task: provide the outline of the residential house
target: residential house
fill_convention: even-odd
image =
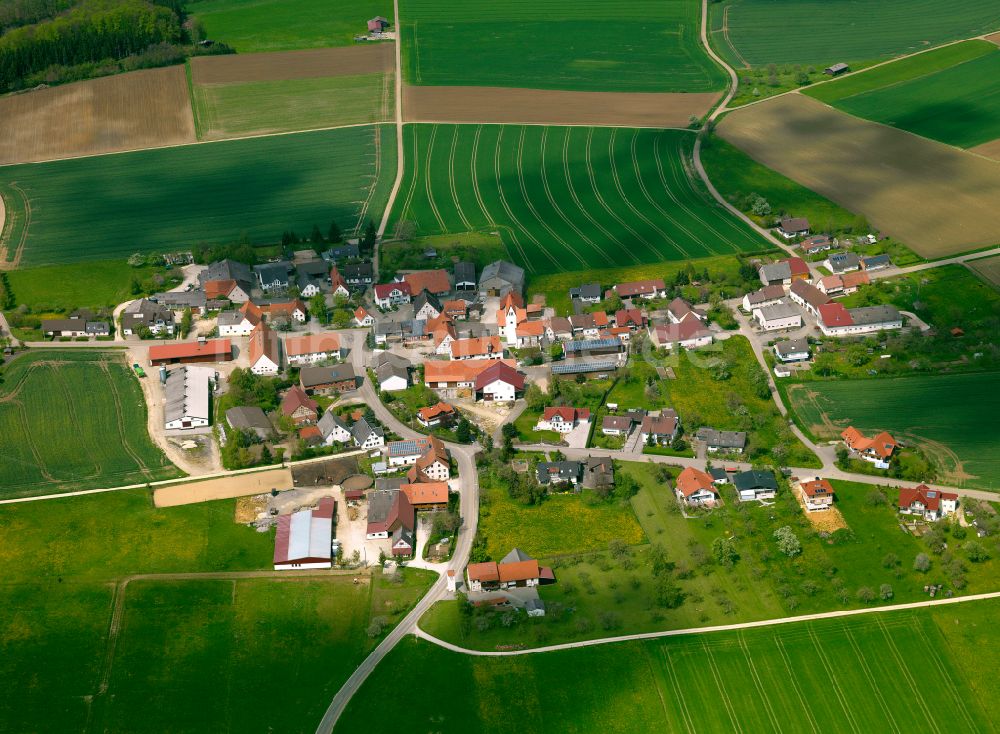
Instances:
[[[409,439],[389,442],[386,446],[387,459],[390,467],[396,467],[409,466],[415,464],[417,460],[427,452],[430,447],[430,438],[421,437],[416,439]]]
[[[561,434],[569,433],[579,426],[589,426],[591,413],[589,409],[564,406],[551,406],[544,408],[541,418],[535,426],[535,430],[542,431],[554,431]]]
[[[290,418],[296,426],[310,425],[316,422],[319,411],[319,404],[307,395],[300,385],[295,385],[290,388],[283,397],[280,407],[282,414]]]
[[[774,285],[790,285],[795,281],[808,279],[810,274],[808,264],[800,257],[791,257],[769,264],[762,265],[759,271],[759,276],[763,286]]]
[[[525,380],[524,376],[504,361],[495,361],[475,377],[475,386],[476,400],[481,400],[489,402],[513,402],[524,390]]]
[[[785,239],[794,239],[795,237],[808,236],[810,231],[810,225],[808,219],[800,217],[786,217],[781,219],[778,227],[778,231]]]
[[[860,285],[870,284],[870,279],[867,273],[863,271],[856,271],[838,275],[831,275],[820,279],[816,284],[818,289],[825,294],[830,295],[849,295],[857,291]]]
[[[321,433],[322,438],[325,445],[329,446],[335,443],[344,444],[349,442],[353,442],[353,435],[348,424],[332,411],[327,410],[320,419],[317,425]]]
[[[569,317],[569,320],[573,330],[574,335],[589,339],[597,339],[600,335],[601,331],[607,329],[610,323],[607,314],[603,312],[594,312],[596,313],[575,314]]]
[[[126,336],[137,334],[144,328],[156,336],[165,335],[172,336],[175,332],[175,321],[173,312],[168,308],[147,299],[139,299],[128,304],[124,309],[121,316],[121,326],[122,334]]]
[[[428,320],[434,319],[441,315],[443,311],[443,306],[440,300],[432,293],[425,289],[418,292],[413,301],[414,313],[414,318]]]
[[[257,280],[250,266],[237,261],[227,259],[213,263],[199,273],[198,278],[200,288],[205,292],[206,298],[211,299],[226,298],[235,303],[241,303],[247,301],[250,297],[253,287]],[[218,285],[209,285],[213,283]]]
[[[439,402],[434,405],[421,408],[417,412],[417,419],[418,423],[426,428],[448,425],[455,420],[457,413],[454,407],[445,402]]]
[[[292,270],[292,263],[283,260],[277,262],[255,265],[254,270],[259,284],[262,290],[266,293],[276,290],[287,290],[292,284],[289,275]]]
[[[545,337],[550,341],[563,341],[572,339],[573,335],[573,328],[569,319],[565,317],[550,317],[545,324]]]
[[[347,279],[340,271],[335,264],[330,270],[329,274],[330,284],[330,292],[336,298],[347,298],[350,296],[351,286]],[[364,285],[355,286],[360,290],[365,287]]]
[[[460,294],[474,293],[477,288],[476,269],[474,263],[466,261],[460,261],[455,264],[453,269],[455,285],[455,291]]]
[[[335,262],[341,260],[356,258],[360,258],[360,252],[358,243],[352,243],[338,244],[323,252],[321,256],[326,262]]]
[[[267,416],[261,408],[256,406],[239,406],[228,409],[225,415],[226,421],[231,429],[252,433],[261,441],[266,441],[272,438],[274,434],[273,426]]]
[[[833,253],[824,261],[823,265],[834,274],[840,274],[860,270],[860,259],[858,255],[852,252],[840,252],[838,253]]]
[[[590,283],[569,289],[569,295],[572,302],[577,302],[589,304],[594,304],[599,303],[602,299],[602,293],[600,284],[596,283]]]
[[[424,379],[426,386],[436,390],[463,389],[470,389],[475,387],[477,377],[485,370],[497,364],[497,360],[469,360],[449,361],[431,360],[424,363]],[[502,360],[512,369],[515,364],[514,360]]]
[[[304,302],[297,298],[289,301],[262,303],[258,306],[261,312],[267,315],[268,319],[273,322],[280,321],[305,323],[308,313],[307,308]]]
[[[662,298],[666,296],[666,287],[663,279],[645,280],[620,283],[614,286],[612,290],[623,300],[639,298],[645,299]]]
[[[330,366],[315,366],[303,367],[299,374],[301,387],[309,394],[329,394],[347,392],[357,389],[359,383],[351,364],[337,364]]]
[[[193,342],[165,344],[150,346],[148,352],[148,358],[150,366],[156,366],[187,363],[210,363],[231,361],[233,357],[231,341],[227,339],[218,339],[208,340],[201,338]]]
[[[539,566],[538,562],[516,547],[498,563],[493,561],[471,564],[466,569],[466,581],[469,591],[475,593],[526,587],[536,587],[542,584],[553,583],[555,579],[551,568]]]
[[[958,494],[931,489],[924,484],[914,487],[900,487],[898,504],[899,512],[903,514],[920,515],[927,521],[934,521],[953,515],[957,510],[959,502]]]
[[[719,500],[719,494],[711,476],[705,472],[689,466],[683,469],[678,476],[675,485],[675,493],[679,501],[691,506],[713,507]]]
[[[310,298],[322,292],[325,288],[330,274],[327,264],[321,260],[308,261],[295,266],[296,280],[300,295],[305,298]]]
[[[891,257],[887,254],[879,254],[881,255],[870,256],[861,258],[860,266],[863,270],[868,272],[880,270],[888,268],[892,266]]]
[[[383,352],[376,356],[374,369],[379,389],[384,392],[393,392],[405,390],[410,384],[409,372],[412,365],[408,360],[400,356],[387,352]]]
[[[582,481],[583,471],[583,464],[579,461],[554,461],[552,462],[538,462],[536,470],[536,479],[540,485],[554,487],[564,486],[575,487]]]
[[[80,337],[87,336],[87,321],[83,319],[47,319],[41,321],[41,330],[45,336],[56,337]]]
[[[266,322],[262,321],[254,327],[250,336],[248,353],[251,371],[256,375],[277,375],[281,369],[281,343],[279,338]]]
[[[442,313],[449,319],[453,321],[460,320],[465,320],[468,318],[469,304],[465,300],[459,299],[444,301],[442,305]]]
[[[484,268],[479,279],[479,293],[481,297],[505,297],[508,293],[513,293],[519,296],[524,292],[525,272],[522,268],[506,261],[494,261]]]
[[[791,300],[798,304],[808,312],[815,316],[819,317],[820,307],[831,302],[830,297],[825,294],[814,286],[804,281],[795,281],[792,285],[789,291],[789,296]]]
[[[732,477],[732,481],[738,493],[740,501],[749,501],[775,498],[778,488],[776,478],[772,471],[762,471],[752,470],[737,473]]]
[[[354,312],[354,322],[357,327],[372,327],[376,324],[374,317],[363,307],[358,307]]]
[[[407,498],[415,510],[447,510],[449,497],[449,487],[447,482],[441,481],[429,482],[408,483],[400,486],[400,490]]]
[[[678,415],[674,409],[663,409],[658,416],[647,415],[643,417],[640,426],[640,440],[646,445],[653,443],[658,445],[669,444],[677,437],[680,424]]]
[[[374,271],[372,263],[366,260],[366,261],[346,263],[334,269],[339,270],[339,274],[348,288],[352,290],[363,290],[372,285],[374,281]]]
[[[718,452],[729,452],[742,453],[746,447],[747,434],[743,432],[721,431],[707,427],[701,427],[697,433],[697,439],[705,443],[708,451],[713,453]]]
[[[415,512],[406,495],[399,490],[374,490],[368,494],[368,523],[366,531],[366,540],[391,539],[391,555],[396,556],[411,556],[415,549]]]
[[[806,360],[810,358],[810,350],[808,342],[804,337],[799,339],[787,340],[776,342],[773,347],[774,352],[777,358],[783,362],[792,362]]]
[[[775,284],[767,285],[757,291],[745,295],[742,304],[743,309],[748,312],[752,312],[756,308],[760,308],[777,303],[783,300],[786,294],[783,285],[776,283]]]
[[[451,478],[450,456],[442,441],[433,435],[424,439],[417,440],[426,446],[426,449],[415,461],[408,472],[407,477],[410,482],[444,482]]]
[[[625,436],[629,434],[634,423],[631,417],[627,416],[620,416],[606,415],[602,420],[602,425],[601,430],[603,435],[620,436]]]
[[[354,445],[363,450],[371,450],[385,446],[384,432],[381,426],[371,423],[365,418],[361,417],[351,425],[351,433]]]
[[[275,570],[329,569],[332,565],[333,516],[335,512],[335,502],[333,498],[326,497],[320,499],[315,509],[304,509],[289,515],[279,516],[276,530],[273,563]]]
[[[832,508],[834,500],[834,489],[828,480],[816,477],[812,479],[804,479],[799,482],[799,491],[802,502],[807,512],[823,511]]]
[[[448,295],[451,291],[451,285],[447,271],[440,269],[430,270],[414,271],[406,274],[401,277],[397,276],[397,280],[402,280],[408,284],[416,300],[423,291],[427,291],[430,295],[435,296],[435,302],[437,306],[437,314],[441,311],[440,303],[436,297]],[[415,309],[419,314],[419,305],[415,305]]]
[[[770,331],[802,327],[802,316],[795,307],[783,300],[771,305],[755,308],[752,313],[754,319],[763,331]]]
[[[853,452],[860,458],[873,464],[879,469],[889,469],[891,458],[898,445],[897,441],[887,432],[883,431],[870,438],[866,437],[856,428],[850,426],[841,432],[841,437],[849,450]]]
[[[703,313],[696,310],[693,306],[683,299],[678,297],[672,300],[667,307],[667,313],[670,323],[677,324],[689,317],[691,317],[703,322],[706,320],[707,316]]]
[[[647,323],[647,319],[641,310],[632,308],[633,309],[621,309],[616,311],[614,319],[616,327],[628,329],[633,332],[646,328]]]
[[[242,311],[224,311],[219,313],[217,320],[217,324],[219,335],[223,337],[242,336],[248,336],[260,320],[255,320]]]
[[[215,369],[199,366],[184,366],[168,371],[164,385],[164,426],[166,430],[186,430],[210,426],[210,404],[211,384],[215,377]]]
[[[588,457],[583,466],[583,473],[582,486],[587,489],[604,489],[614,486],[615,477],[614,466],[614,461],[609,457],[606,456],[602,457]]]
[[[499,336],[454,339],[450,344],[450,355],[452,360],[486,359],[491,360],[502,359],[504,355],[504,349]]]
[[[830,250],[838,243],[829,236],[824,234],[820,234],[809,237],[799,244],[804,254],[811,255]]]
[[[409,282],[402,281],[397,282],[378,284],[374,285],[373,290],[374,301],[376,306],[384,310],[387,310],[395,306],[411,302],[411,294]]]
[[[340,334],[333,332],[320,333],[286,337],[284,341],[284,350],[289,365],[295,366],[312,365],[330,360],[343,358],[345,351],[342,346]]]
[[[247,282],[242,285],[234,279],[224,279],[222,280],[210,280],[203,283],[203,291],[206,301],[214,301],[227,300],[233,303],[243,303],[249,300],[252,289],[251,282]]]
[[[828,303],[819,308],[818,325],[825,336],[852,336],[885,330],[902,329],[902,318],[895,306],[883,305],[847,309],[840,303]]]
[[[712,332],[704,326],[700,320],[694,317],[687,317],[679,323],[659,324],[649,327],[649,334],[653,343],[658,347],[673,350],[675,345],[685,349],[691,349],[711,344],[713,340]]]

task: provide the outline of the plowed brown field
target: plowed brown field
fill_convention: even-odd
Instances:
[[[731,113],[718,125],[720,135],[760,162],[849,209],[863,214],[879,229],[899,239],[924,257],[935,258],[1000,243],[1000,164],[904,131],[853,117],[800,94],[789,94]]]
[[[20,163],[195,142],[194,126],[183,65],[133,72],[0,98],[0,116],[3,132],[0,136],[0,164]]]
[[[262,53],[196,57],[191,59],[192,81],[197,84],[272,81],[370,74],[376,72],[391,71],[394,67],[393,45],[385,42],[367,45],[270,53]]]
[[[415,122],[609,125],[635,127],[688,127],[690,116],[703,116],[722,94],[718,93],[624,93],[556,91],[514,88],[443,86],[403,86],[403,107],[406,121]]]

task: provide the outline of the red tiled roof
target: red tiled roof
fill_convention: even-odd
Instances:
[[[503,381],[511,385],[517,390],[522,390],[525,382],[525,377],[504,361],[498,361],[494,360],[494,364],[488,367],[477,375],[475,382],[475,388],[477,391],[482,389],[496,381]]]
[[[341,336],[334,332],[325,332],[321,333],[285,337],[285,353],[290,357],[329,352],[339,352],[341,345]]]
[[[485,370],[496,364],[498,360],[474,359],[473,360],[451,361],[429,360],[424,363],[424,375],[425,383],[450,382],[474,382],[477,376]],[[513,366],[514,360],[499,360]]]
[[[319,411],[319,406],[317,402],[308,396],[300,386],[296,385],[289,389],[283,398],[280,406],[283,414],[291,416],[299,408],[304,407],[314,412]]]
[[[251,366],[255,365],[262,356],[266,356],[276,365],[280,366],[279,339],[266,323],[262,321],[256,325],[251,333],[249,343],[249,361]]]
[[[820,320],[825,326],[830,327],[849,326],[854,323],[849,312],[841,302],[823,304],[818,307]]]
[[[800,482],[800,486],[807,496],[811,498],[829,496],[833,496],[834,492],[833,488],[829,481],[824,479],[815,479]]]
[[[801,257],[792,257],[785,259],[789,266],[791,275],[793,276],[802,276],[809,277],[809,270],[808,265]]]
[[[899,492],[899,499],[898,506],[901,508],[910,508],[916,501],[922,503],[929,511],[936,512],[940,509],[940,504],[941,500],[957,500],[959,496],[955,493],[941,492],[936,490],[932,490],[924,484],[913,487],[900,487]]]
[[[638,295],[649,295],[665,289],[665,285],[663,279],[654,279],[650,280],[637,281],[621,283],[615,286],[615,292],[621,297],[632,297]]]
[[[540,569],[537,560],[528,560],[497,564],[499,576],[501,582],[513,582],[539,578]]]
[[[452,342],[450,346],[452,357],[475,357],[494,354],[502,354],[503,350],[499,336],[492,336],[488,337],[482,337],[461,339],[457,339]]]
[[[886,431],[881,432],[870,439],[866,437],[854,427],[850,426],[842,432],[841,437],[850,448],[860,452],[871,451],[882,458],[890,457],[898,444],[894,438]]]
[[[645,320],[641,310],[637,309],[621,309],[616,312],[615,317],[615,322],[618,327],[623,327],[632,324],[641,327]]]
[[[237,284],[235,280],[229,279],[225,280],[214,280],[206,281],[204,285],[205,298],[209,300],[217,299],[221,297],[228,297]]]
[[[406,295],[411,295],[411,288],[408,282],[399,282],[376,284],[373,288],[376,298],[383,300],[389,298],[393,291],[397,290]]]
[[[444,504],[448,502],[449,492],[449,488],[447,482],[422,482],[424,483],[405,484],[400,487],[400,491],[405,494],[412,505],[416,507],[428,504]]]
[[[500,579],[498,567],[496,563],[491,561],[479,563],[469,564],[467,568],[467,574],[470,581],[478,581],[482,582],[497,581]]]
[[[447,403],[443,402],[437,404],[419,409],[418,414],[421,419],[425,421],[429,421],[441,415],[453,415],[455,411],[454,407]]]
[[[840,276],[845,288],[856,288],[857,286],[870,284],[871,280],[867,272],[861,271],[855,271],[851,272],[845,273]]]
[[[685,498],[690,496],[701,490],[708,491],[716,494],[712,478],[709,474],[692,467],[686,467],[678,476],[676,482],[676,487]]]
[[[229,359],[232,353],[231,339],[223,338],[198,342],[190,342],[150,346],[148,354],[151,363],[161,360],[200,357],[208,355],[215,356],[220,360]]]
[[[587,408],[578,408],[566,406],[551,406],[544,409],[542,418],[545,421],[551,422],[557,415],[563,422],[574,422],[578,420],[589,420],[591,411]]]
[[[442,269],[417,271],[403,276],[404,281],[409,284],[412,294],[419,294],[422,290],[426,290],[433,294],[437,295],[448,293],[451,289],[447,272]]]
[[[711,331],[706,328],[697,317],[690,315],[678,323],[664,324],[657,325],[653,331],[658,344],[670,343],[690,340],[710,335]]]

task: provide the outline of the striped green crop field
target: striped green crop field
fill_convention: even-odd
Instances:
[[[420,235],[479,230],[499,231],[512,260],[536,274],[686,259],[767,249],[769,244],[711,199],[689,166],[694,136],[686,131],[495,125],[410,125],[406,127],[407,175],[394,210],[393,219],[414,222]]]
[[[0,192],[10,191],[13,183],[26,200],[25,215],[26,236],[21,265],[29,266],[125,257],[134,252],[179,251],[200,242],[231,242],[245,236],[252,243],[274,243],[286,229],[308,232],[314,223],[324,227],[335,218],[344,232],[353,230],[368,217],[379,220],[396,171],[394,132],[388,125],[361,127],[274,136],[0,168]],[[18,242],[11,242],[8,257],[12,257]],[[13,240],[23,235],[12,231]]]
[[[737,67],[776,64],[809,64],[821,67],[837,62],[855,62],[879,60],[916,52],[931,46],[1000,30],[1000,6],[993,0],[955,0],[946,4],[930,0],[882,0],[876,3],[857,0],[730,0],[710,5],[713,45],[730,64]]]
[[[996,705],[989,686],[976,678],[999,662],[990,619],[1000,608],[995,599],[952,606],[695,635],[498,658],[465,656],[413,638],[405,639],[375,671],[349,703],[335,731],[354,733],[376,718],[387,732],[401,728],[408,722],[426,722],[423,729],[443,734],[462,732],[498,732],[604,734],[663,732],[809,732],[826,734],[868,732],[991,732]],[[384,691],[397,681],[400,669],[410,672],[410,684],[396,689],[394,706],[385,706]]]
[[[626,5],[612,0],[578,0],[569,4],[560,0],[511,0],[499,3],[482,0],[403,0],[400,7],[405,79],[409,84],[483,86],[621,92],[706,92],[724,89],[725,75],[706,54],[699,41],[700,3],[696,0],[634,0]]]
[[[6,498],[155,481],[180,475],[149,437],[146,428],[146,408],[141,390],[120,352],[65,350],[36,350],[13,361],[6,369],[0,399],[0,498]]]

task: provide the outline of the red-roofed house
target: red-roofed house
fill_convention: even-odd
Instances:
[[[911,488],[903,487],[899,488],[899,500],[898,505],[900,513],[921,515],[926,521],[934,521],[952,515],[957,511],[959,499],[957,494],[931,489],[924,484]]]
[[[406,495],[411,505],[417,510],[429,510],[446,509],[448,504],[449,490],[447,482],[439,481],[435,482],[424,482],[412,484],[404,484],[400,486],[400,491]]]
[[[679,323],[661,324],[650,327],[649,332],[652,340],[656,346],[672,350],[676,344],[685,349],[691,349],[713,343],[713,334],[698,318],[689,315]]]
[[[504,349],[499,336],[458,339],[452,340],[450,344],[450,355],[452,360],[487,359],[502,359],[504,355]]]
[[[482,400],[490,402],[513,402],[524,389],[525,377],[505,362],[497,361],[492,365],[488,367],[477,375],[474,386],[477,400]]]
[[[520,587],[534,587],[543,583],[550,583],[555,580],[551,568],[541,567],[537,561],[518,549],[515,548],[498,563],[493,561],[469,564],[466,569],[466,579],[469,590],[476,593],[493,590]]]
[[[319,407],[318,403],[307,395],[300,386],[296,385],[289,389],[283,398],[280,407],[283,415],[288,416],[298,426],[314,424],[317,418]]]
[[[250,336],[249,347],[249,361],[251,370],[254,374],[263,375],[276,375],[280,371],[281,361],[281,341],[265,322],[261,321],[254,329]]]
[[[320,333],[286,337],[284,345],[287,360],[290,365],[300,366],[314,364],[328,360],[342,358],[341,336],[334,332]]]
[[[375,305],[382,309],[388,309],[395,305],[410,303],[412,294],[409,283],[405,282],[398,282],[377,284],[373,287],[374,299]]]
[[[794,280],[789,290],[789,297],[796,303],[804,308],[815,316],[819,316],[819,310],[822,305],[830,303],[831,299],[827,295],[817,288],[804,280]]]
[[[370,327],[375,325],[375,319],[364,307],[358,307],[354,313],[354,320],[356,325],[360,327]]]
[[[623,299],[640,298],[650,298],[664,297],[666,294],[665,282],[661,279],[647,280],[621,283],[614,286],[613,289],[618,296]]]
[[[412,555],[415,545],[415,511],[405,493],[397,490],[376,490],[368,494],[368,521],[365,539],[372,540],[391,539],[391,551],[393,556],[405,556]]]
[[[417,413],[417,420],[423,426],[428,428],[449,423],[455,418],[456,414],[455,408],[446,402],[438,402],[437,404],[419,409]]]
[[[588,426],[590,421],[590,410],[586,408],[564,407],[553,407],[544,408],[542,417],[536,425],[535,430],[549,430],[561,433],[569,433],[580,425]]]
[[[640,309],[620,309],[615,314],[615,326],[619,328],[626,328],[633,332],[646,327],[647,320]]]
[[[884,431],[869,439],[851,425],[842,432],[841,436],[846,446],[861,458],[872,463],[879,468],[888,469],[891,457],[898,445],[896,441],[889,433]]]
[[[451,290],[451,286],[447,271],[441,269],[417,271],[403,275],[402,280],[409,285],[411,294],[419,294],[422,290],[426,290],[430,293],[437,296],[448,294]]]
[[[805,507],[808,512],[827,510],[832,507],[834,498],[834,490],[828,480],[817,478],[799,481],[799,487],[801,498]]]
[[[711,476],[705,472],[691,467],[687,467],[677,476],[675,492],[679,500],[691,506],[714,506],[719,498],[718,492]]]

